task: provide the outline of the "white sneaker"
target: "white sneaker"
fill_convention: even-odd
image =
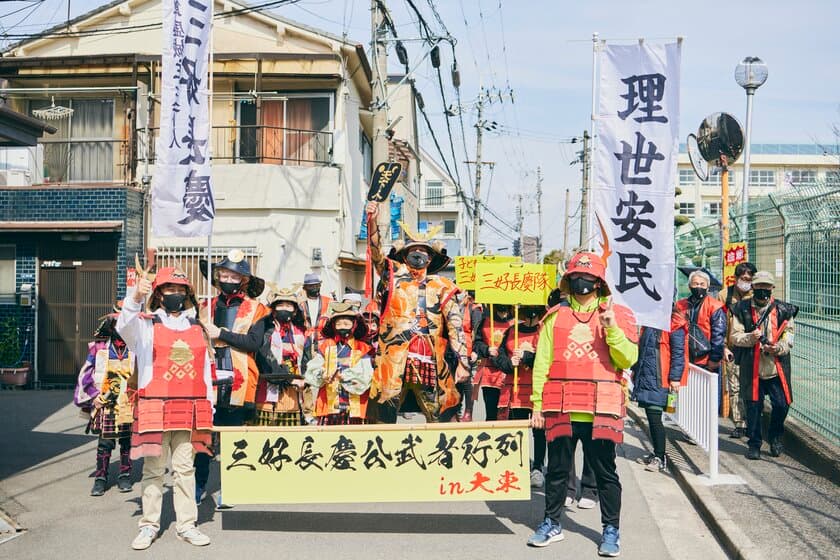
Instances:
[[[178,539],[189,543],[195,546],[205,546],[210,544],[210,538],[201,532],[197,528],[193,527],[186,531],[177,533],[177,537]]]
[[[530,479],[531,487],[536,488],[542,488],[545,482],[544,477],[541,471],[537,469],[533,469],[530,474]]]
[[[157,536],[158,532],[153,526],[142,526],[140,529],[138,534],[133,541],[131,545],[132,549],[137,550],[144,550],[150,547],[153,541]]]
[[[563,504],[567,507],[571,507],[574,503],[574,498],[570,496],[567,496],[565,499],[565,504]]]
[[[598,505],[596,501],[590,498],[582,497],[578,502],[578,509],[591,509]]]

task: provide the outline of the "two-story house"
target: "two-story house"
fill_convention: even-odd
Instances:
[[[26,310],[35,327],[31,337],[38,379],[43,383],[71,383],[86,354],[86,346],[97,320],[124,292],[126,268],[149,247],[149,261],[183,266],[201,293],[205,288],[196,264],[206,253],[206,238],[155,238],[150,234],[149,201],[160,115],[162,19],[160,0],[122,0],[111,3],[9,48],[0,59],[0,91],[9,106],[27,115],[45,115],[57,131],[23,152],[0,149],[0,249],[14,258],[0,273],[15,276],[15,291],[30,282],[34,304]],[[370,66],[360,44],[228,0],[215,2],[211,151],[217,214],[213,231],[214,261],[231,248],[243,248],[263,278],[286,285],[300,281],[310,269],[321,273],[325,291],[339,293],[347,286],[362,286],[365,253],[357,240],[371,168]]]

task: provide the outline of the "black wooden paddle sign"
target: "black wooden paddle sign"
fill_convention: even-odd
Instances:
[[[383,202],[387,200],[391,191],[402,171],[402,165],[398,162],[386,162],[377,165],[373,175],[370,188],[367,197],[367,201]]]

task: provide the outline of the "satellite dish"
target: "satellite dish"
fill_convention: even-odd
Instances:
[[[703,157],[700,151],[697,138],[694,134],[689,134],[687,138],[687,150],[690,162],[698,178],[702,181],[707,181],[709,174],[709,164]]]
[[[731,114],[719,112],[706,117],[699,127],[697,135],[698,146],[702,159],[719,167],[725,167],[734,163],[742,152],[744,144],[744,137],[741,125]],[[721,161],[724,156],[726,161]]]

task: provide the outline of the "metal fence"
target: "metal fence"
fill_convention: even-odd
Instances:
[[[736,206],[730,216],[730,240],[748,242],[749,259],[760,270],[768,270],[776,276],[775,296],[799,306],[792,360],[794,401],[791,414],[836,444],[840,444],[840,182],[831,181],[799,186],[771,194],[762,199],[750,201],[746,237],[739,227],[744,216]],[[676,244],[678,266],[690,265],[705,266],[722,278],[721,231],[719,222],[685,225],[677,235]],[[685,290],[686,281],[679,282],[681,292]]]
[[[206,297],[207,291],[206,270],[200,270],[200,261],[207,258],[207,247],[185,246],[162,246],[157,248],[155,255],[155,263],[158,269],[170,266],[178,267],[186,273],[196,292],[197,297],[200,301]],[[235,247],[244,252],[246,261],[250,264],[252,274],[257,275],[261,253],[256,247]],[[212,262],[220,262],[234,247],[219,247],[213,246],[211,256]],[[214,288],[213,293],[217,293]]]

